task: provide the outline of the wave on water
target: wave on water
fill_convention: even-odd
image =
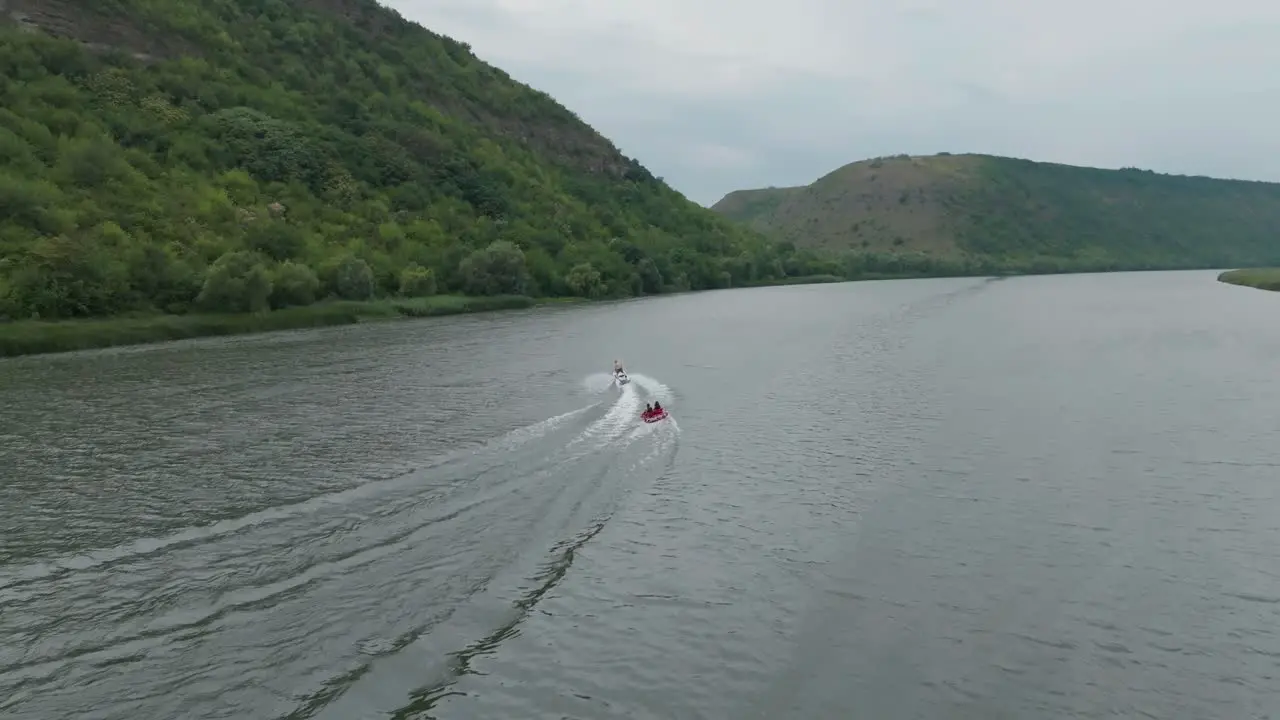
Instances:
[[[574,552],[598,533],[634,489],[647,487],[667,468],[677,452],[679,428],[672,421],[647,425],[638,420],[645,396],[661,383],[633,382],[608,399],[509,432],[476,447],[461,448],[407,474],[201,526],[84,553],[0,569],[0,635],[11,639],[0,651],[0,711],[13,718],[68,717],[90,714],[104,718],[234,715],[306,717],[376,694],[372,705],[399,707],[412,698],[425,703],[464,673],[467,649],[484,653],[517,629],[537,600],[568,572]],[[430,692],[418,693],[426,665],[442,668]],[[202,677],[199,690],[189,686],[191,677]]]
[[[13,586],[44,579],[68,571],[81,571],[122,561],[174,547],[192,544],[294,516],[311,514],[332,506],[345,506],[355,501],[376,496],[419,481],[419,472],[408,472],[391,478],[369,482],[349,489],[317,496],[301,502],[273,507],[239,517],[226,519],[205,525],[191,526],[163,536],[140,538],[122,545],[58,557],[13,568],[0,567],[0,609],[4,606],[5,595],[3,591]],[[513,430],[478,447],[460,449],[439,456],[429,467],[438,467],[488,450],[509,451],[547,435],[568,421],[586,413],[601,403],[592,404]]]
[[[582,382],[584,388],[589,392],[593,394],[600,394],[616,388],[613,375],[609,373],[600,372],[598,373],[593,373],[585,377]]]
[[[679,427],[673,423],[646,424],[637,420],[642,394],[633,386],[625,386],[615,404],[589,427],[610,431],[595,433],[591,451],[573,456],[582,481],[572,500],[558,505],[547,525],[557,529],[527,548],[521,561],[512,563],[452,613],[448,621],[423,632],[394,651],[377,658],[355,679],[321,693],[308,711],[290,716],[339,720],[355,716],[430,717],[433,707],[455,693],[454,686],[465,675],[474,674],[473,659],[496,652],[504,641],[516,636],[540,600],[552,592],[570,570],[576,553],[602,531],[630,491],[648,486],[669,469],[679,446]],[[581,442],[581,434],[570,445]]]
[[[621,387],[617,400],[604,415],[586,427],[579,435],[569,442],[567,447],[574,447],[582,443],[594,440],[605,443],[616,440],[638,421],[642,406],[639,393],[632,383]]]
[[[642,388],[649,396],[654,398],[663,403],[671,403],[676,399],[674,393],[670,387],[651,377],[641,374],[631,374],[630,376],[635,384]]]
[[[655,398],[662,402],[669,402],[675,399],[673,390],[663,383],[652,377],[641,373],[627,372],[632,382],[622,388],[640,388],[647,397]],[[614,376],[610,373],[599,372],[590,374],[583,378],[582,385],[589,393],[598,394],[611,390],[615,391],[619,389],[614,380]]]

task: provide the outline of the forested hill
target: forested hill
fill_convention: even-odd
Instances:
[[[107,316],[132,311],[237,311],[306,304],[329,295],[355,299],[394,294],[462,293],[615,296],[740,284],[798,267],[792,257],[778,257],[761,236],[690,202],[550,98],[477,59],[465,44],[430,32],[367,0],[0,0],[0,318]]]
[[[1280,184],[1166,175],[1136,169],[1106,170],[989,156],[945,155],[882,158],[849,164],[804,187],[737,191],[726,196],[712,209],[774,237],[805,247],[865,252],[884,260],[896,256],[919,264],[985,270],[1039,271],[1224,267],[1280,264]]]

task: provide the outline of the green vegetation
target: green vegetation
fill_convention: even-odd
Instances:
[[[1280,291],[1280,268],[1250,268],[1225,271],[1217,277],[1220,282],[1272,291]]]
[[[812,249],[842,253],[848,263],[889,273],[948,274],[983,274],[1203,268],[1280,263],[1280,184],[1165,175],[1135,169],[1105,170],[987,156],[942,154],[937,156],[880,158],[846,165],[806,187],[741,191],[729,194],[712,208],[765,234]]]
[[[551,99],[475,58],[466,45],[429,32],[368,0],[7,0],[0,30],[0,327],[6,349],[86,347],[99,344],[343,321],[369,313],[340,303],[453,295],[605,298],[749,285],[831,272],[817,256],[767,239],[688,201]],[[60,321],[147,315],[98,324]]]
[[[440,295],[422,298],[377,300],[364,302],[335,300],[259,313],[231,314],[163,314],[55,321],[19,321],[0,324],[0,357],[79,350],[201,337],[320,327],[391,319],[428,317],[532,307],[539,302],[527,296],[468,297]]]
[[[1280,264],[1280,185],[1088,169],[982,156],[887,157],[846,166],[807,187],[733,192],[710,212],[690,202],[554,101],[481,61],[462,43],[431,33],[369,0],[4,0],[0,26],[0,355],[529,305],[541,298],[599,299],[704,289],[869,278]]]

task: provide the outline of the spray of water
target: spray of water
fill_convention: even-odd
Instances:
[[[646,375],[634,373],[630,375],[633,384],[637,385],[644,390],[646,394],[665,404],[671,403],[674,399],[674,393],[668,386],[653,378]]]

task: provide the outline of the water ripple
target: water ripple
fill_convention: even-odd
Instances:
[[[1280,651],[1275,469],[1280,462],[1272,437],[1275,297],[1221,288],[1208,273],[960,279],[727,291],[576,308],[364,326],[3,361],[0,381],[0,497],[0,713],[7,717],[371,718],[578,717],[1264,717],[1272,714]],[[635,382],[619,390],[600,371],[623,356]],[[652,398],[670,407],[672,419],[646,426],[637,411]]]

